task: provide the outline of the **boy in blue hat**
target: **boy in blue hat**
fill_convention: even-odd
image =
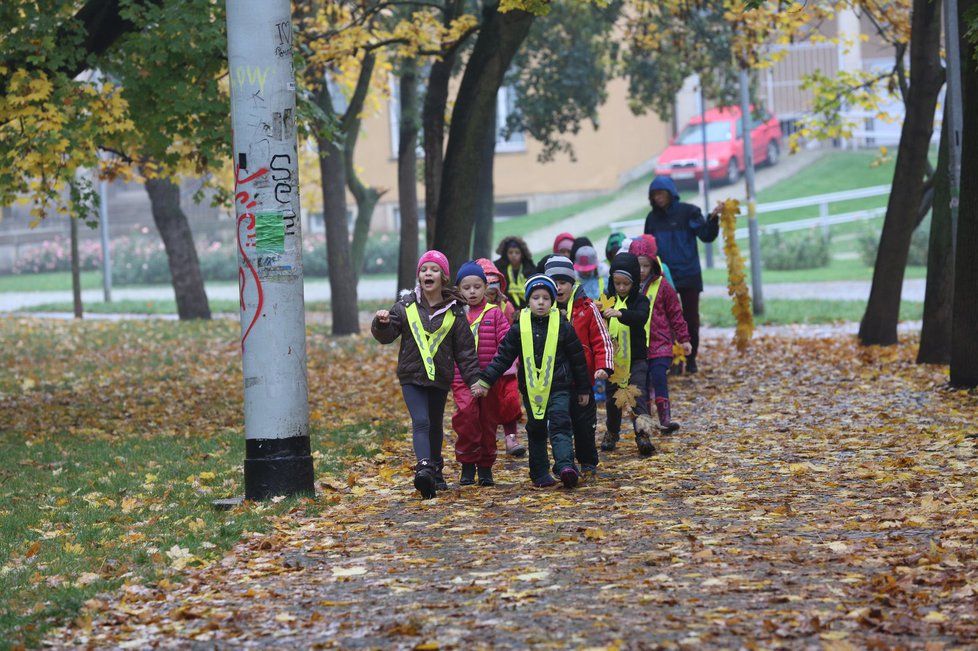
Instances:
[[[482,373],[472,393],[481,397],[500,378],[516,359],[520,360],[521,370],[518,375],[519,388],[526,408],[530,475],[534,486],[544,488],[557,484],[548,467],[547,440],[549,436],[554,461],[553,468],[566,488],[577,486],[580,473],[574,462],[573,431],[569,408],[572,395],[582,407],[591,400],[591,388],[584,351],[573,327],[561,316],[555,305],[557,288],[553,279],[541,274],[527,279],[525,287],[526,305],[504,338],[494,359]]]

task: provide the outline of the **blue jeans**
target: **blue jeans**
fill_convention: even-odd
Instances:
[[[648,360],[648,374],[647,376],[649,399],[654,401],[657,398],[669,398],[667,377],[672,363],[672,357],[656,357]]]

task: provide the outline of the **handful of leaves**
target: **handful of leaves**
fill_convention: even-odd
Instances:
[[[747,348],[753,332],[754,326],[750,295],[746,282],[744,261],[735,239],[736,217],[739,211],[739,200],[729,199],[723,203],[720,220],[724,242],[723,247],[728,269],[728,293],[733,300],[731,311],[737,323],[734,342],[739,352],[744,352]]]

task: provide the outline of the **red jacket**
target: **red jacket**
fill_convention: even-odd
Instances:
[[[584,349],[590,379],[593,381],[594,373],[600,369],[606,370],[610,375],[614,370],[613,346],[606,324],[597,305],[584,294],[583,288],[579,287],[575,293],[571,315],[571,322]]]
[[[687,324],[683,317],[681,303],[676,291],[669,282],[662,280],[651,312],[650,331],[648,335],[648,358],[672,357],[673,341],[683,343],[690,341]]]
[[[486,311],[478,329],[478,339],[476,350],[480,369],[485,369],[493,359],[501,342],[510,328],[510,324],[498,306]],[[470,326],[483,311],[487,302],[483,301],[481,305],[467,307],[466,312],[467,319]],[[455,383],[457,384],[463,381],[456,366]]]

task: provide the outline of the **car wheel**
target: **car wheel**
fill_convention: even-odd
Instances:
[[[736,158],[731,158],[729,162],[726,178],[727,183],[732,185],[738,182],[740,177],[740,171],[738,166],[738,162]]]
[[[767,147],[767,164],[770,166],[774,166],[779,162],[780,150],[777,141],[771,140]]]

